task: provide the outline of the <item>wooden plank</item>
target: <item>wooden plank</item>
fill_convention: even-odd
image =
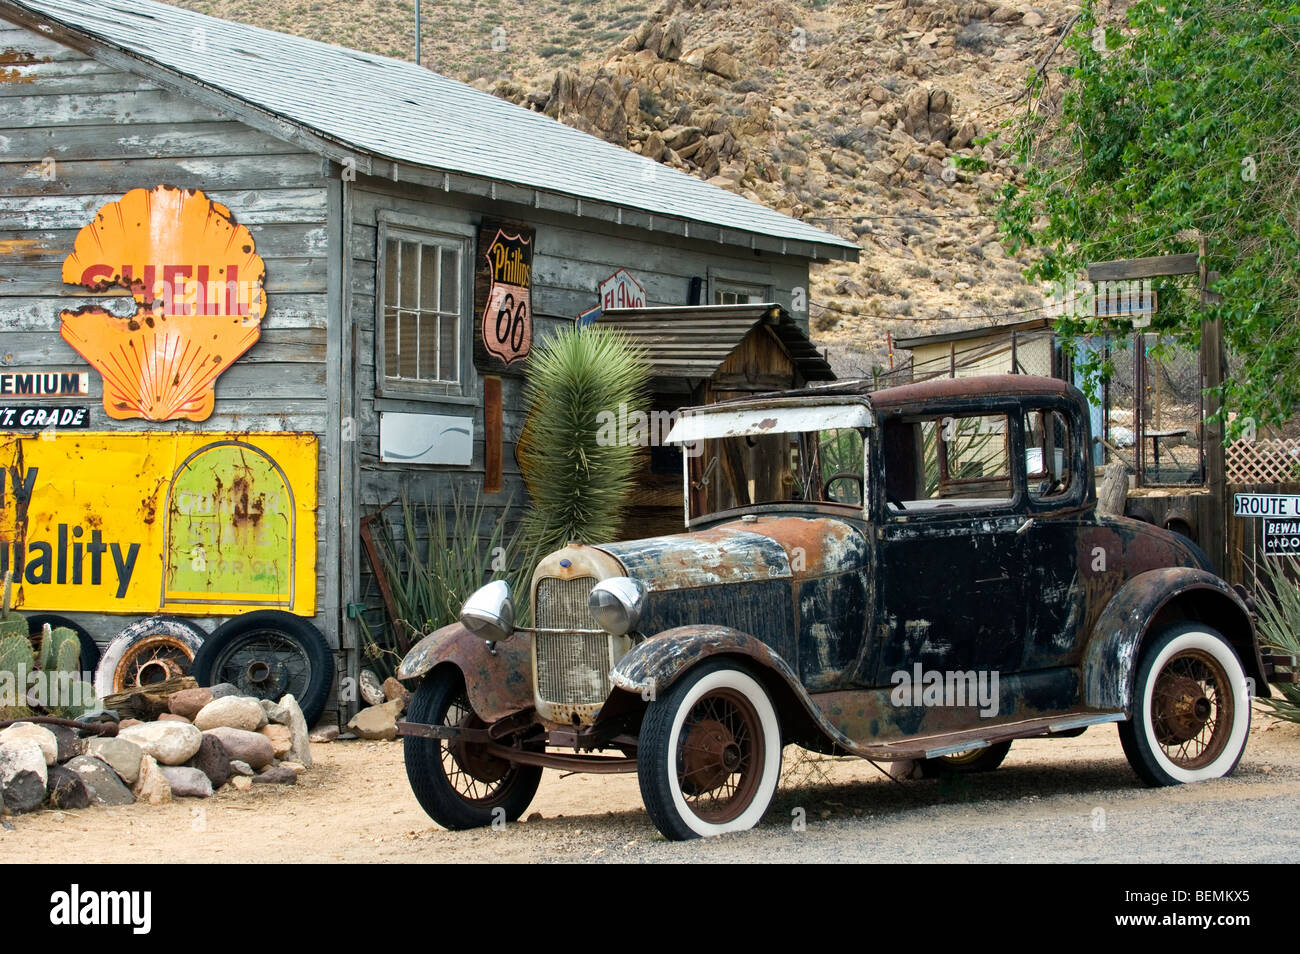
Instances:
[[[484,399],[483,414],[484,420],[485,468],[483,492],[487,494],[499,494],[502,487],[503,435],[502,379],[498,376],[490,375],[483,377]]]
[[[67,131],[79,126],[100,126],[107,119],[121,125],[137,122],[204,122],[235,117],[167,90],[153,89],[134,92],[95,94],[87,96],[60,94],[11,98],[5,109],[4,124],[9,128],[57,127]]]
[[[324,188],[299,188],[301,189],[215,190],[208,196],[230,209],[235,220],[243,225],[272,224],[325,224]],[[30,231],[73,228],[78,229],[89,223],[100,208],[120,198],[122,192],[68,196],[0,196],[0,231]]]
[[[226,189],[246,190],[311,188],[322,184],[319,157],[300,154],[211,158],[194,156],[164,159],[51,160],[36,162],[0,163],[0,195],[25,196],[107,194],[132,187],[148,187],[163,183],[183,188],[200,189],[206,193]]]
[[[249,227],[257,252],[266,260],[285,258],[323,257],[329,252],[328,230],[323,226],[308,226],[292,224],[264,224]],[[20,231],[0,231],[0,262],[62,262],[73,250],[79,229],[65,228],[56,230]]]
[[[135,123],[128,126],[106,123],[80,126],[72,136],[59,128],[7,129],[0,120],[4,133],[0,141],[0,155],[8,161],[38,162],[47,155],[59,160],[105,160],[119,158],[164,159],[188,156],[221,157],[268,156],[286,154],[315,155],[305,152],[300,146],[278,139],[234,121]]]
[[[60,323],[59,310],[85,303],[62,296],[41,296],[37,297],[0,297],[0,331],[41,331],[58,333]],[[263,333],[273,330],[290,329],[323,328],[325,323],[326,297],[322,294],[280,294],[269,299],[268,311],[262,322]]]
[[[1091,263],[1088,267],[1087,272],[1089,281],[1109,281],[1148,278],[1189,274],[1196,274],[1198,270],[1198,254],[1188,253]]]
[[[142,78],[123,71],[105,70],[60,75],[48,69],[63,64],[42,64],[20,65],[4,68],[6,72],[0,75],[0,102],[11,102],[15,97],[61,95],[83,96],[159,90],[156,85]]]

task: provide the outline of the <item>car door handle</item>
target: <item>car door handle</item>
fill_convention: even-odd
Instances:
[[[1031,517],[1025,520],[1016,531],[1017,535],[1023,534],[1032,528],[1035,524],[1035,518]]]
[[[1011,577],[1004,575],[999,577],[979,579],[975,580],[976,584],[994,583],[1009,582]]]

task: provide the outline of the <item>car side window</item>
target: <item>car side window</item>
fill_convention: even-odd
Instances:
[[[886,499],[890,512],[899,515],[945,510],[982,509],[1005,506],[1013,500],[1014,490],[1011,467],[1009,418],[1003,413],[970,413],[900,419],[883,424],[884,458]]]
[[[1032,502],[1060,502],[1071,496],[1073,488],[1072,445],[1069,421],[1061,411],[1053,409],[1035,409],[1026,411],[1024,418],[1024,440],[1028,494]]]

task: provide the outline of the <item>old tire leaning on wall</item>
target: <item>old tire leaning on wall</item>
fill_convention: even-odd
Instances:
[[[1201,623],[1184,623],[1168,627],[1144,641],[1134,681],[1130,720],[1118,725],[1122,747],[1134,771],[1150,786],[1164,786],[1228,776],[1236,767],[1246,746],[1251,716],[1251,698],[1243,666],[1234,649],[1219,632]]]
[[[100,698],[138,686],[145,686],[190,673],[193,659],[207,637],[206,632],[194,622],[177,617],[157,616],[140,620],[125,629],[106,646],[101,656],[95,678],[95,691]]]
[[[230,682],[243,694],[275,702],[287,693],[293,694],[309,726],[314,725],[324,711],[334,675],[333,657],[325,637],[307,620],[282,611],[260,610],[232,618],[220,626],[209,636],[196,656],[191,672],[202,687]]]
[[[101,656],[100,651],[92,636],[82,627],[66,617],[55,614],[40,613],[26,616],[35,650],[46,623],[53,629],[62,627],[70,629],[77,634],[81,647],[79,664],[82,673],[92,674],[91,681],[97,669]]]
[[[657,829],[670,840],[682,840],[753,828],[765,814],[774,796],[781,770],[782,746],[779,720],[766,690],[754,676],[727,659],[700,664],[678,680],[665,695],[651,703],[643,720],[638,744],[638,777],[644,805]]]

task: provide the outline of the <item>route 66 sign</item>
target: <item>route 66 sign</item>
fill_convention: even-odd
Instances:
[[[478,266],[476,270],[475,297],[479,325],[475,339],[476,365],[482,370],[499,373],[512,365],[519,365],[515,370],[522,371],[522,362],[530,352],[533,333],[531,289],[534,231],[528,227],[496,222],[484,222],[480,229]]]

